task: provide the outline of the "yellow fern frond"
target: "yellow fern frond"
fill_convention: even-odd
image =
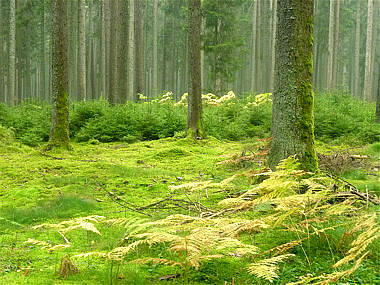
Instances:
[[[50,248],[51,246],[51,244],[44,241],[36,240],[31,238],[27,238],[29,239],[23,243],[30,244],[31,244],[43,247],[44,248]]]
[[[172,260],[159,258],[143,258],[139,259],[135,259],[129,262],[131,262],[141,264],[150,263],[157,264],[161,264],[171,266],[183,266],[183,263],[177,262]]]
[[[274,279],[279,277],[278,276],[276,272],[278,269],[277,264],[295,255],[293,254],[284,254],[286,255],[281,255],[274,257],[262,260],[258,262],[249,265],[248,268],[249,273],[253,274],[261,278],[263,278],[272,283]]]
[[[86,252],[88,253],[78,254],[71,257],[76,258],[82,258],[95,257],[106,258],[108,256],[107,253],[101,252]]]

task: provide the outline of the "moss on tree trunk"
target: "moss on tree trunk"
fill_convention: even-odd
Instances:
[[[188,114],[188,125],[187,123],[188,136],[195,138],[202,138],[205,136],[203,128],[202,117],[201,85],[201,62],[200,41],[201,19],[201,0],[189,0],[189,41],[191,44],[189,48],[189,55],[191,79],[191,91],[189,95]]]
[[[52,123],[49,141],[47,148],[50,149],[54,147],[70,148],[69,129],[69,107],[68,84],[67,55],[67,40],[66,17],[66,0],[54,0],[52,4],[52,9],[53,13],[52,18],[52,101],[53,105],[52,116]]]
[[[296,155],[300,161],[304,170],[315,171],[317,168],[317,160],[314,145],[314,99],[312,89],[312,54],[313,40],[312,36],[313,24],[313,0],[282,0],[278,2],[277,10],[278,16],[278,24],[276,44],[276,56],[275,87],[273,97],[272,132],[272,139],[269,160],[270,167],[274,169],[279,161],[292,155]]]

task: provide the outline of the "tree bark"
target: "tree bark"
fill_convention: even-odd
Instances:
[[[280,0],[277,8],[278,18],[276,57],[275,89],[273,95],[272,126],[271,132],[272,138],[269,160],[270,167],[274,169],[281,160],[293,155],[296,155],[300,162],[303,169],[314,172],[317,168],[317,160],[314,145],[314,121],[313,106],[314,102],[312,88],[312,74],[313,70],[312,57],[312,53],[313,39],[312,35],[313,25],[313,0]]]
[[[118,56],[118,52],[117,48],[118,44],[117,39],[118,41],[118,25],[119,21],[118,12],[118,0],[111,0],[110,5],[111,14],[110,23],[110,55],[109,53],[110,60],[109,64],[110,72],[110,83],[109,100],[111,104],[116,104],[118,99],[118,61],[117,63]]]
[[[141,0],[135,0],[135,46],[136,56],[135,60],[136,72],[136,93],[139,94],[144,94],[144,71],[143,66],[144,68],[143,57],[143,25],[142,21],[143,17],[142,12],[142,6]]]
[[[335,22],[335,5],[334,0],[330,0],[329,24],[328,48],[328,56],[327,77],[327,85],[328,89],[332,89],[333,87],[333,71],[334,51],[334,40],[335,26],[334,28]]]
[[[4,58],[3,53],[4,55],[3,46],[3,14],[2,1],[0,1],[0,103],[5,103],[4,83],[4,73],[3,75],[4,67]]]
[[[378,84],[376,100],[376,122],[379,123],[380,123],[380,61],[378,64]]]
[[[101,84],[101,93],[100,95],[104,100],[106,95],[105,89],[106,91],[106,40],[105,11],[105,1],[107,0],[102,0],[101,3],[101,60],[100,64]]]
[[[355,39],[355,43],[354,64],[354,93],[357,97],[361,97],[360,81],[360,71],[359,67],[360,59],[360,5],[361,1],[357,1],[356,4],[356,24]]]
[[[252,9],[252,39],[251,43],[252,47],[251,60],[251,83],[250,90],[253,94],[256,91],[257,87],[257,79],[256,60],[256,29],[257,9],[257,2],[259,1],[253,0],[254,1]]]
[[[201,15],[201,0],[189,0],[189,43],[191,43],[189,50],[189,61],[191,81],[191,93],[189,94],[188,115],[188,124],[187,129],[188,135],[194,138],[203,138],[204,134],[202,118],[201,84],[201,54],[200,50]]]
[[[11,106],[15,105],[16,99],[15,95],[16,87],[15,89],[16,75],[16,30],[15,7],[15,0],[10,0],[9,3],[9,55],[8,86],[8,102]]]
[[[135,0],[129,0],[129,14],[128,35],[128,84],[127,88],[128,88],[127,96],[128,100],[135,100],[134,88],[135,74],[134,75],[135,67],[135,54],[134,45],[135,47],[134,38],[134,14]]]
[[[272,34],[271,59],[271,63],[270,82],[270,91],[273,92],[273,88],[274,88],[273,84],[274,80],[275,64],[275,49],[276,39],[277,19],[277,0],[274,0],[273,7],[273,15]]]
[[[48,148],[57,147],[69,148],[70,141],[69,136],[69,107],[68,86],[67,51],[67,43],[66,0],[53,0],[52,3],[52,66],[52,100],[53,104],[52,117],[52,122]]]
[[[371,69],[372,61],[371,63],[372,55],[372,41],[373,33],[372,35],[373,29],[373,10],[374,4],[373,0],[368,0],[367,21],[367,31],[366,48],[365,67],[364,88],[364,99],[368,101],[372,100],[371,99],[372,93],[372,67]]]
[[[86,55],[85,34],[85,17],[86,13],[85,8],[85,0],[79,0],[78,3],[78,64],[78,100],[86,100]]]
[[[154,96],[155,96],[158,90],[157,82],[158,62],[157,54],[158,38],[158,25],[157,21],[158,9],[158,2],[157,0],[153,0],[153,40],[152,38],[153,44],[153,49],[152,66],[152,70],[153,74],[152,77],[152,91]]]

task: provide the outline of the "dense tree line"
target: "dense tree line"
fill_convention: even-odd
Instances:
[[[172,91],[177,98],[189,90],[189,72],[188,5],[187,0],[81,0],[67,1],[69,93],[72,100],[85,100],[103,98],[115,103],[138,99],[137,93],[153,98],[164,91]],[[202,0],[202,40],[201,63],[203,92],[211,91],[219,95],[232,88],[237,94],[271,92],[273,87],[275,56],[276,12],[277,0]],[[379,1],[371,0],[314,0],[314,66],[313,85],[315,90],[334,89],[344,89],[359,97],[375,101],[378,88],[378,66],[380,59],[379,40]],[[0,0],[0,48],[2,52],[0,58],[0,100],[11,105],[28,98],[50,100],[52,72],[51,66],[52,42],[51,34],[52,2],[47,0]]]

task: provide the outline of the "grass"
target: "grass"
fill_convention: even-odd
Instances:
[[[251,151],[263,146],[264,142],[251,141],[241,142],[220,141],[212,137],[207,140],[193,141],[186,138],[169,138],[153,141],[147,141],[130,144],[124,143],[74,143],[72,151],[55,150],[46,156],[37,148],[33,148],[14,142],[4,145],[0,157],[0,272],[1,284],[181,284],[185,281],[181,277],[168,281],[159,281],[158,277],[176,273],[176,269],[160,265],[138,265],[124,262],[121,266],[114,262],[94,259],[74,260],[81,273],[62,280],[58,275],[60,259],[66,254],[72,255],[91,250],[110,250],[120,243],[125,231],[121,228],[101,226],[102,237],[91,232],[76,230],[66,234],[73,246],[65,250],[51,253],[36,246],[23,244],[28,238],[49,241],[53,244],[63,243],[61,236],[55,231],[32,230],[31,226],[46,222],[56,222],[75,217],[99,215],[109,218],[125,217],[133,219],[148,218],[139,213],[127,210],[111,200],[107,193],[111,192],[135,206],[144,206],[172,194],[181,199],[188,197],[210,207],[224,197],[224,193],[188,193],[184,191],[174,192],[168,187],[189,182],[211,180],[220,181],[234,174],[247,170],[238,166],[222,165],[217,163],[235,154]],[[339,251],[333,253],[321,236],[312,240],[309,246],[319,250],[309,252],[310,266],[306,261],[305,256],[299,247],[294,248],[295,258],[281,265],[280,277],[272,284],[283,284],[295,280],[294,276],[312,273],[317,274],[331,272],[331,259],[337,258]],[[189,270],[188,277],[192,284],[222,284],[235,278],[235,284],[267,284],[267,282],[248,274],[245,268],[248,260],[228,258],[221,260],[208,261],[197,271]],[[373,247],[374,254],[347,280],[348,284],[376,284],[379,280],[376,271],[379,255]],[[255,235],[248,234],[244,237],[249,243],[259,244],[268,249],[286,238],[289,233],[274,230]],[[361,189],[366,188],[379,191],[379,176],[366,175],[364,170],[350,170],[343,175]],[[380,154],[379,143],[358,150],[372,156],[376,165]],[[149,211],[155,219],[178,212],[189,213],[176,209]],[[143,256],[154,251],[159,257],[167,254],[163,246],[150,249],[142,249],[138,254]],[[238,179],[233,187],[245,190],[249,185],[247,179]],[[259,167],[255,164],[247,164],[242,167]],[[326,149],[326,145],[319,146]]]

